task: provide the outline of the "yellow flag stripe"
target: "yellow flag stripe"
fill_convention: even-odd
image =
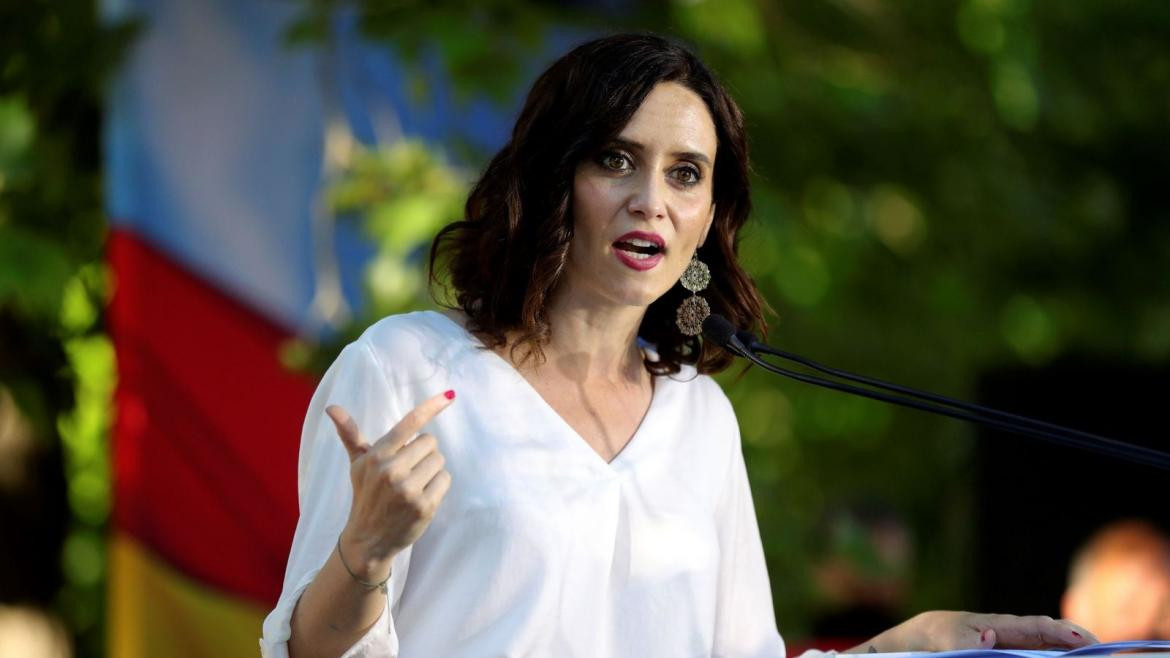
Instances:
[[[254,604],[210,588],[183,575],[152,554],[146,547],[125,533],[114,531],[110,544],[108,655],[118,658],[154,658],[160,656],[175,658],[257,656],[262,621],[267,612]]]

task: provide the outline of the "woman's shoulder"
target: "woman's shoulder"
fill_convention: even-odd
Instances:
[[[446,314],[432,310],[425,310],[386,316],[371,324],[361,335],[358,340],[374,346],[385,348],[402,347],[409,345],[422,345],[437,341],[447,341],[459,334],[465,333],[456,320]]]
[[[720,384],[710,375],[699,373],[694,365],[681,364],[679,372],[672,375],[663,375],[660,381],[681,394],[673,396],[677,403],[692,412],[708,418],[717,419],[723,422],[735,423],[735,412],[729,399]]]
[[[463,328],[456,319],[442,313],[428,310],[387,316],[370,325],[354,343],[368,348],[377,360],[397,372],[409,371],[412,365],[429,365],[446,362],[455,351],[472,347],[474,339]]]

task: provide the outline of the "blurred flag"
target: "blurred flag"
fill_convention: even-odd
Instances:
[[[413,107],[403,96],[402,73],[385,51],[360,42],[352,17],[339,17],[331,46],[288,46],[284,35],[301,4],[275,0],[103,0],[103,11],[112,18],[140,17],[145,27],[112,91],[106,125],[107,205],[112,228],[108,253],[116,284],[108,320],[118,357],[117,418],[113,437],[114,505],[110,542],[109,653],[113,656],[256,656],[262,619],[278,597],[296,518],[296,463],[302,417],[315,382],[285,370],[276,359],[279,345],[291,335],[327,331],[356,300],[360,271],[370,252],[354,231],[332,225],[317,196],[331,165],[329,135],[386,143],[407,134],[437,142],[456,121],[492,140],[507,134],[501,114],[453,106],[440,87],[428,108]]]

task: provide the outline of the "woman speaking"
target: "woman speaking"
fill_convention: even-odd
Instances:
[[[769,584],[733,408],[709,374],[728,367],[730,356],[698,338],[703,317],[717,311],[739,327],[764,329],[761,297],[737,260],[737,237],[750,212],[747,148],[741,112],[711,72],[688,49],[653,35],[619,35],[582,44],[553,64],[534,84],[507,145],[494,157],[469,196],[464,220],[444,228],[431,249],[432,279],[447,283],[456,304],[447,313],[423,312],[384,318],[344,349],[320,383],[306,414],[298,471],[300,513],[280,600],[265,622],[261,646],[266,656],[543,657],[782,657],[785,646],[776,628]],[[858,647],[861,652],[1002,646],[1073,647],[1092,641],[1086,630],[1048,618],[932,612],[921,614]]]

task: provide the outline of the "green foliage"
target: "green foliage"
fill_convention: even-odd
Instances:
[[[314,0],[306,3],[302,17],[288,31],[292,43],[329,43],[330,27],[339,10],[355,10],[364,35],[387,46],[401,60],[412,65],[408,87],[417,103],[427,103],[430,98],[428,62],[437,62],[446,74],[458,100],[467,101],[478,93],[502,102],[508,100],[529,71],[528,60],[545,46],[550,27],[565,23],[589,24],[594,22],[594,14],[555,3],[517,2],[513,0],[446,0],[439,2],[422,0],[364,1],[332,0]]]
[[[743,243],[743,258],[780,315],[772,341],[848,369],[969,398],[979,374],[1006,363],[1039,366],[1074,352],[1128,361],[1166,362],[1170,356],[1163,322],[1170,279],[1161,275],[1170,246],[1166,204],[1153,181],[1167,166],[1168,152],[1147,145],[1168,143],[1164,91],[1170,79],[1170,10],[1155,3],[1034,3],[1009,0],[968,0],[942,3],[755,2],[767,44],[716,42],[687,30],[745,108],[754,151],[756,218]],[[818,595],[801,574],[818,561],[816,520],[832,508],[877,498],[901,510],[917,529],[916,583],[909,609],[965,605],[967,548],[971,535],[969,427],[781,382],[753,371],[740,383],[725,382],[745,426],[760,424],[790,440],[792,447],[747,442],[782,627],[800,631]],[[788,401],[784,418],[761,416],[749,402],[775,386]],[[675,3],[681,17],[717,2]]]
[[[328,185],[326,196],[329,211],[342,221],[357,221],[376,251],[367,268],[365,282],[366,300],[360,317],[353,319],[343,331],[323,345],[311,345],[297,338],[283,347],[282,360],[294,368],[322,371],[331,362],[344,344],[354,339],[365,327],[384,316],[429,307],[431,297],[426,265],[429,245],[441,227],[462,218],[463,207],[469,188],[467,175],[448,164],[433,148],[416,141],[404,140],[380,150],[359,149],[348,155],[337,178]]]
[[[104,539],[109,507],[108,437],[115,372],[112,346],[104,333],[102,311],[109,293],[102,257],[105,230],[99,162],[100,100],[107,76],[135,32],[135,24],[100,25],[93,1],[20,2],[1,0],[0,9],[0,388],[11,390],[22,415],[32,422],[34,440],[60,445],[67,485],[68,521],[64,545],[41,547],[41,552],[60,555],[63,586],[57,593],[47,592],[74,635],[77,656],[103,655]],[[37,581],[52,584],[54,578],[37,573]]]
[[[755,219],[743,235],[742,258],[779,314],[770,337],[776,344],[849,369],[969,399],[979,374],[1003,365],[1041,366],[1070,353],[1148,364],[1170,362],[1170,206],[1163,193],[1170,157],[1166,108],[1170,82],[1170,6],[1159,2],[975,0],[912,3],[847,0],[682,0],[648,3],[611,24],[610,30],[652,28],[689,39],[727,83],[745,111],[753,151]],[[823,522],[829,511],[876,499],[902,513],[917,537],[911,610],[966,605],[972,532],[971,430],[963,425],[781,381],[754,370],[738,381],[731,374],[722,381],[738,410],[783,631],[799,637],[821,599],[810,575],[823,554]],[[545,4],[492,2],[481,12],[459,2],[428,3],[424,12],[412,3],[365,0],[356,3],[372,34],[400,52],[432,51],[462,89],[495,88],[509,80],[517,57],[541,57],[531,32],[547,30]]]
[[[377,246],[377,253],[370,265],[366,284],[369,295],[367,319],[375,319],[389,314],[417,308],[429,299],[423,254],[440,228],[462,217],[463,204],[468,191],[466,178],[448,166],[423,144],[404,140],[382,151],[360,151],[344,175],[329,191],[330,206],[337,214],[363,217],[362,225],[371,242]]]

